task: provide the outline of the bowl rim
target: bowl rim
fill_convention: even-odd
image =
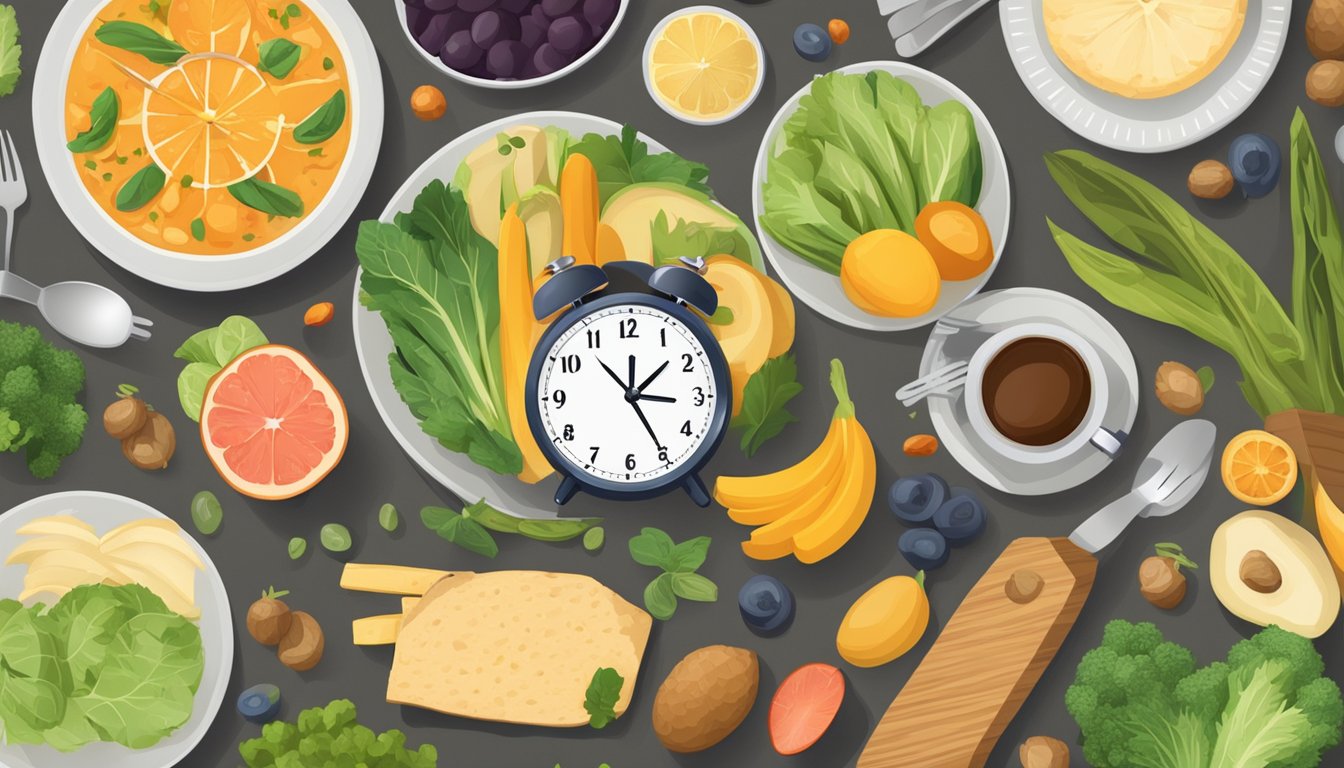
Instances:
[[[392,0],[396,7],[399,24],[404,36],[414,51],[433,66],[453,79],[466,84],[491,90],[520,90],[552,83],[572,73],[597,56],[608,44],[620,27],[631,4],[631,0],[619,0],[617,15],[603,35],[589,50],[566,66],[551,73],[528,79],[506,80],[494,80],[472,76],[449,67],[438,58],[422,48],[412,35],[406,21],[405,0]]]
[[[65,96],[72,73],[71,67],[85,32],[110,0],[68,0],[52,25],[40,55],[34,79],[33,122],[37,154],[46,179],[59,206],[84,239],[101,254],[128,271],[151,282],[184,290],[215,292],[245,288],[269,281],[299,266],[327,244],[351,217],[372,176],[383,131],[383,88],[380,74],[361,73],[355,62],[376,59],[376,51],[365,27],[348,0],[305,0],[307,7],[317,15],[346,60],[351,138],[337,175],[321,200],[292,229],[277,238],[252,249],[228,254],[193,254],[169,250],[142,240],[118,223],[94,200],[78,175],[77,162],[65,144]],[[235,268],[278,252],[288,255],[240,277]],[[203,273],[191,279],[182,275],[197,271]],[[158,271],[172,272],[171,276],[153,273]],[[155,261],[167,268],[154,269]]]
[[[646,91],[654,103],[667,114],[687,124],[705,126],[721,125],[738,117],[753,105],[762,90],[766,77],[767,59],[763,45],[754,28],[739,15],[721,7],[709,5],[695,5],[671,12],[656,24],[647,38],[641,57],[641,66]],[[676,19],[696,13],[715,13],[727,17],[740,25],[755,49],[760,66],[758,76],[752,90],[746,99],[729,113],[715,118],[699,118],[681,113],[665,102],[657,93],[654,87],[650,71],[650,61],[654,44],[663,30]]]

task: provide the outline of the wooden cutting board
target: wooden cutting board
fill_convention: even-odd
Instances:
[[[858,768],[977,768],[984,766],[995,744],[1054,657],[1074,623],[1092,587],[1098,560],[1066,538],[1022,538],[1012,541],[970,592],[944,627],[932,647],[879,722],[858,761]]]

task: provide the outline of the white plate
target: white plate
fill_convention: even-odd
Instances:
[[[1110,397],[1106,414],[1101,418],[1105,427],[1129,433],[1133,427],[1139,402],[1138,374],[1130,349],[1117,330],[1096,311],[1071,296],[1040,288],[1014,288],[983,293],[947,314],[951,323],[935,325],[921,360],[920,377],[952,362],[967,360],[987,335],[1011,325],[1028,322],[1053,322],[1071,329],[1095,346],[1107,373]],[[1088,481],[1114,462],[1091,445],[1085,445],[1073,456],[1049,465],[1020,463],[1003,457],[971,428],[961,394],[954,397],[932,397],[927,400],[931,420],[942,443],[961,466],[984,483],[999,490],[1018,495],[1042,495],[1063,491]],[[977,326],[971,330],[954,330],[952,323]]]
[[[423,430],[394,387],[387,359],[396,350],[382,318],[359,302],[360,280],[357,274],[352,312],[355,344],[361,368],[375,406],[394,437],[413,460],[426,473],[470,504],[483,499],[502,511],[521,516],[537,518],[556,517],[557,508],[552,497],[560,480],[554,476],[530,486],[511,476],[501,476],[471,461],[466,454],[449,451]],[[542,111],[503,118],[463,134],[438,151],[416,170],[393,196],[380,220],[390,223],[396,213],[411,210],[416,195],[433,179],[451,180],[469,153],[498,133],[514,125],[557,126],[578,137],[588,133],[619,135],[623,126],[603,118],[578,113]],[[651,153],[666,152],[667,147],[640,133]]]
[[[34,83],[33,118],[38,155],[45,176],[61,208],[84,238],[114,263],[144,279],[173,288],[207,292],[234,290],[266,282],[300,265],[325,245],[349,219],[369,183],[381,144],[384,105],[381,76],[374,47],[360,19],[347,0],[318,0],[309,3],[340,47],[349,71],[351,141],[343,164],[328,194],[297,226],[275,240],[250,251],[228,255],[197,256],[179,253],[148,244],[126,231],[91,199],[78,175],[75,157],[65,146],[65,94],[71,64],[85,30],[108,0],[68,0],[48,33],[37,67]]]
[[[34,746],[0,745],[0,768],[172,768],[198,745],[214,722],[225,696],[233,665],[234,635],[228,596],[219,573],[203,548],[184,531],[185,537],[206,566],[198,578],[195,597],[202,614],[199,624],[204,652],[204,669],[189,722],[149,749],[133,750],[115,743],[96,743],[71,753],[62,753],[44,745]],[[16,530],[32,520],[51,515],[70,514],[94,526],[99,535],[120,525],[144,518],[168,518],[157,510],[127,497],[92,491],[75,491],[52,494],[29,500],[0,515],[0,541],[8,548],[20,541]],[[21,592],[26,565],[0,566],[0,597],[15,597]]]
[[[759,95],[765,79],[767,62],[764,49],[755,31],[744,19],[725,9],[714,6],[700,5],[685,8],[674,12],[663,18],[650,33],[642,54],[642,67],[646,89],[652,99],[664,112],[685,123],[706,126],[723,124],[739,116],[752,105]],[[704,119],[682,113],[666,102],[657,94],[652,82],[650,69],[653,47],[666,27],[677,19],[694,13],[710,13],[724,16],[740,25],[755,50],[759,67],[756,81],[750,93],[743,102],[729,113],[720,117]]]
[[[964,281],[943,281],[938,301],[930,312],[911,318],[886,318],[871,314],[854,305],[844,293],[839,277],[820,270],[776,241],[762,225],[761,218],[764,212],[763,193],[769,157],[778,149],[783,124],[796,111],[802,97],[810,92],[811,83],[801,89],[784,104],[769,127],[757,157],[753,179],[755,227],[765,255],[786,286],[794,295],[820,314],[852,327],[875,331],[902,331],[921,327],[933,322],[979,291],[990,278],[1002,257],[1010,225],[1011,205],[1008,169],[1004,153],[986,116],[968,96],[949,81],[932,72],[902,62],[874,61],[847,66],[837,71],[851,74],[881,71],[891,73],[912,85],[926,105],[935,105],[950,100],[961,101],[972,113],[983,157],[983,183],[976,209],[986,222],[995,251],[991,265],[980,276]]]
[[[476,77],[457,71],[446,65],[436,56],[423,49],[412,35],[406,21],[405,0],[391,0],[395,4],[400,26],[412,48],[424,59],[443,73],[460,82],[489,89],[512,90],[528,88],[548,84],[568,75],[581,67],[600,53],[616,34],[625,16],[631,0],[621,0],[616,16],[602,38],[588,51],[565,67],[550,74],[529,79],[509,80],[495,80]]]
[[[1221,64],[1200,82],[1176,94],[1156,99],[1130,99],[1102,90],[1080,79],[1059,60],[1048,42],[1041,13],[1041,0],[1000,0],[1000,20],[1009,54],[1027,90],[1055,118],[1085,139],[1119,150],[1146,153],[1164,152],[1184,147],[1210,136],[1239,116],[1262,90],[1280,59],[1286,40],[1292,0],[1253,0],[1247,4],[1247,16],[1240,36]]]

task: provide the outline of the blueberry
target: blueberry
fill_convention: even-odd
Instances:
[[[941,566],[948,560],[948,543],[944,536],[936,530],[925,528],[914,528],[904,532],[898,540],[898,550],[913,567],[920,570],[931,570]]]
[[[893,513],[906,526],[929,526],[933,515],[942,504],[949,498],[950,494],[947,484],[940,476],[931,473],[898,479],[892,486],[889,493],[889,503]]]
[[[793,595],[786,585],[777,578],[766,575],[756,575],[747,580],[740,590],[738,597],[740,611],[744,621],[748,627],[758,634],[765,636],[777,635],[785,631],[791,624],[795,613],[795,603]]]
[[[954,490],[953,496],[940,506],[934,514],[932,520],[935,527],[952,546],[960,546],[968,543],[979,537],[985,530],[987,522],[987,514],[982,504],[970,491],[958,488]]]
[[[793,33],[793,40],[795,49],[798,54],[809,61],[820,62],[828,58],[832,49],[832,41],[828,33],[819,26],[811,23],[805,23],[798,26]]]
[[[281,695],[278,687],[270,684],[260,684],[249,688],[242,692],[237,702],[237,710],[248,721],[261,724],[268,723],[275,719],[280,709]]]
[[[1248,198],[1258,198],[1269,194],[1277,185],[1281,170],[1281,154],[1278,145],[1268,136],[1258,133],[1249,133],[1236,137],[1230,145],[1228,166],[1243,192]]]

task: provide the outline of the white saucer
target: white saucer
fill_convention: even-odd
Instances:
[[[1065,294],[1039,288],[1012,288],[980,294],[951,311],[934,328],[921,359],[920,377],[953,362],[967,360],[987,335],[1010,325],[1034,321],[1052,321],[1072,329],[1094,345],[1104,364],[1111,394],[1103,424],[1109,429],[1129,432],[1133,427],[1139,403],[1138,371],[1128,345],[1113,326],[1092,308]],[[961,466],[990,487],[1016,495],[1043,495],[1067,490],[1090,480],[1113,462],[1108,456],[1086,444],[1074,456],[1049,465],[1020,463],[1002,456],[971,429],[962,397],[949,397],[932,397],[927,400],[931,420],[941,442]],[[966,324],[971,329],[956,330]]]

